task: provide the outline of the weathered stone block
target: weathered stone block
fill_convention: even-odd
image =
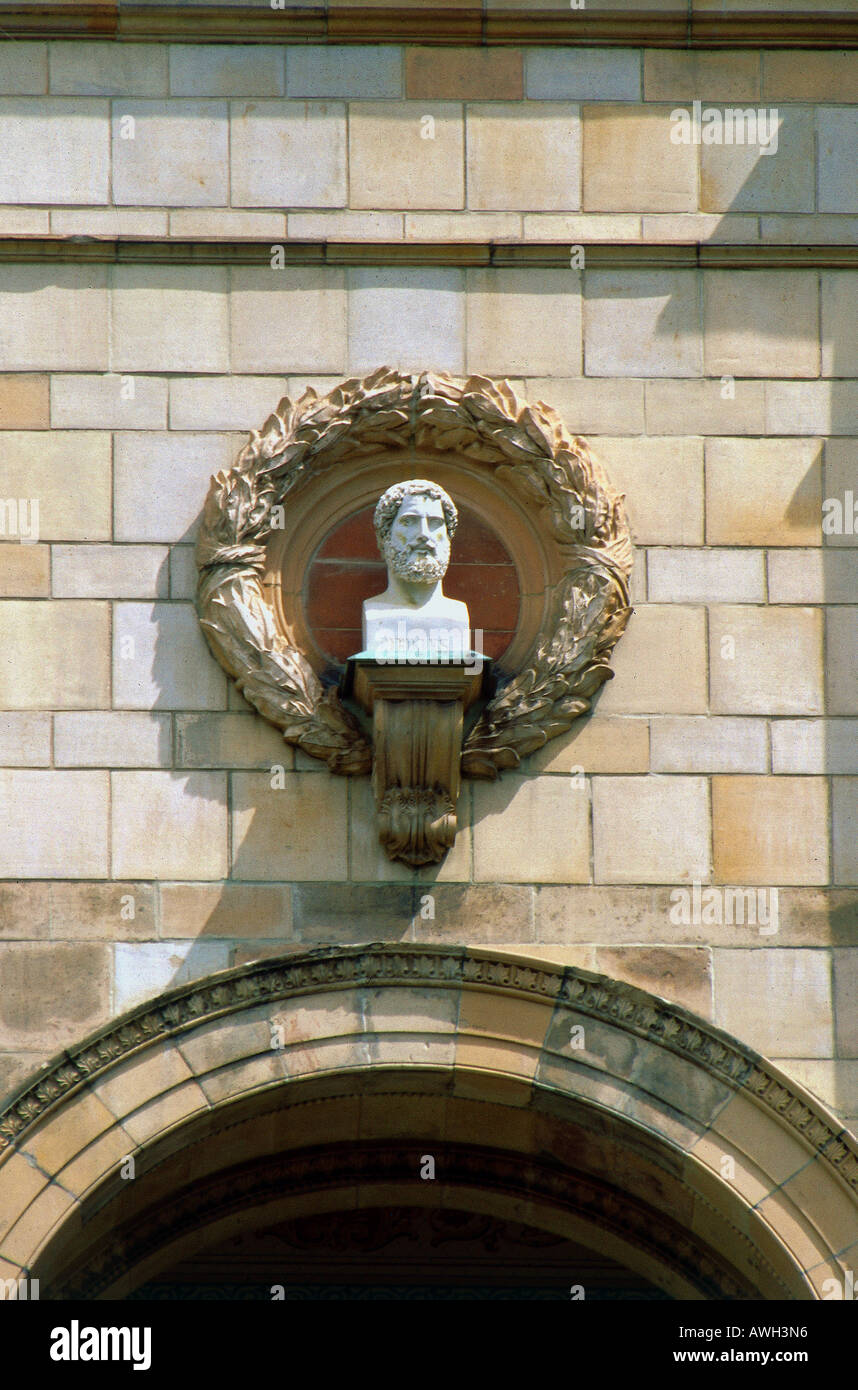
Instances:
[[[641,96],[640,53],[632,48],[602,48],[534,47],[525,51],[526,94],[529,99],[559,99],[613,101],[638,101]]]
[[[49,766],[51,761],[51,719],[49,713],[5,712],[0,714],[0,766]]]
[[[823,719],[809,720],[792,719],[771,722],[772,772],[801,774],[816,773],[858,773],[858,719]]]
[[[403,49],[396,45],[376,45],[296,44],[286,48],[286,78],[288,95],[293,98],[324,98],[339,97],[359,100],[402,97],[402,73]]]
[[[713,712],[729,714],[820,714],[823,707],[822,611],[810,608],[766,608],[735,605],[710,608],[710,692]]]
[[[851,173],[852,155],[858,130],[858,111],[853,107],[821,106],[818,112],[819,188],[819,208],[820,212],[858,213],[858,189]]]
[[[820,365],[818,276],[816,272],[744,271],[704,271],[704,353],[706,374],[721,376],[758,377],[817,377]]]
[[[715,776],[712,781],[714,868],[716,881],[735,884],[781,885],[822,884],[828,882],[827,821],[827,788],[824,779],[797,777]]]
[[[523,96],[523,66],[521,50],[504,48],[457,48],[407,47],[405,51],[405,94],[407,98],[422,100],[444,99],[458,101],[487,101],[520,100]]]
[[[0,607],[0,704],[11,709],[68,709],[105,707],[109,702],[109,606],[105,603],[68,601],[44,602],[7,599]]]
[[[75,265],[46,267],[38,264],[22,264],[5,267],[0,292],[0,312],[4,325],[0,348],[0,370],[71,370],[94,371],[105,370],[108,365],[108,307],[106,266]]]
[[[76,545],[55,545],[51,548],[53,593],[56,598],[110,598],[166,597],[168,588],[168,551],[166,547],[144,546]]]
[[[349,206],[360,209],[455,209],[464,207],[464,124],[461,104],[434,101],[426,112],[411,103],[352,102],[349,108]],[[313,200],[317,206],[336,206],[346,204],[344,191],[335,204]]]
[[[279,884],[253,885],[235,884],[163,883],[160,888],[160,914],[161,930],[165,937],[277,938],[284,941],[292,936],[292,911],[291,888]]]
[[[49,885],[50,899],[51,933],[54,939],[82,939],[93,940],[150,939],[156,937],[155,896],[153,885],[139,882],[114,882],[100,883],[55,882]]]
[[[701,439],[623,438],[601,438],[595,441],[595,452],[604,463],[614,485],[625,494],[625,503],[634,542],[638,544],[685,545],[701,544],[703,538],[703,443]],[[603,384],[612,391],[629,383],[608,381]]]
[[[667,549],[650,549],[647,553],[648,598],[653,602],[764,602],[766,585],[763,550],[718,548],[696,549],[671,548]]]
[[[597,211],[696,211],[698,205],[697,182],[697,151],[694,146],[674,143],[671,139],[672,126],[669,106],[604,105],[583,106],[583,208]]]
[[[706,475],[707,543],[718,545],[819,545],[822,537],[822,450],[820,441],[799,439],[763,439],[759,440],[715,439],[705,442]]]
[[[522,779],[511,776],[500,782],[474,785],[474,876],[477,881],[514,882],[587,882],[590,877],[590,831],[589,788],[561,778]]]
[[[696,777],[597,777],[593,779],[594,876],[597,883],[681,883],[707,880],[710,872],[710,829],[706,778]]]
[[[521,375],[525,372],[569,376],[579,373],[581,362],[581,298],[579,277],[568,270],[534,269],[468,271],[467,323],[467,365],[471,372],[498,376]]]
[[[116,708],[147,709],[224,709],[226,702],[226,677],[209,652],[193,607],[189,604],[147,604],[121,603],[114,608],[113,677],[113,697]]]
[[[641,376],[694,377],[702,373],[702,343],[698,312],[696,276],[686,271],[644,272],[594,271],[586,275],[584,295],[584,343],[585,371],[588,376]]]
[[[858,777],[841,777],[832,779],[832,824],[834,867],[834,882],[841,884],[858,884]]]
[[[232,369],[241,372],[339,372],[344,368],[346,357],[346,316],[345,273],[340,270],[286,267],[282,269],[235,268],[232,273],[232,293],[230,301]],[[259,324],[263,319],[267,325],[266,334],[259,334]],[[313,333],[307,331],[307,324],[313,324]],[[272,396],[271,409],[278,403]]]
[[[652,434],[683,435],[687,434],[740,436],[764,433],[766,408],[764,383],[747,380],[724,382],[716,381],[703,380],[651,381],[645,382],[646,419],[647,431]]]
[[[50,89],[52,94],[67,96],[137,96],[154,97],[167,95],[168,48],[164,45],[152,43],[116,43],[76,41],[50,43]]]
[[[169,765],[172,759],[170,721],[169,715],[130,712],[114,713],[106,712],[57,713],[54,718],[54,757],[57,767],[155,767]]]
[[[170,427],[179,430],[219,430],[235,431],[259,428],[275,408],[286,391],[286,384],[283,378],[262,376],[200,376],[196,377],[174,377],[170,379]]]
[[[101,375],[55,374],[51,377],[50,392],[51,423],[54,428],[75,429],[165,429],[167,424],[167,380],[159,378],[110,374]]]
[[[346,821],[347,799],[346,779],[301,772],[286,773],[283,779],[284,786],[273,788],[269,774],[239,773],[233,774],[233,858],[232,875],[235,879],[318,881],[345,879],[347,875]],[[308,834],[308,826],[325,826],[325,835]],[[171,877],[200,877],[190,872]]]
[[[230,102],[231,199],[225,196],[213,201],[238,207],[341,207],[347,202],[346,141],[346,108],[341,102],[269,101]]]
[[[36,104],[24,98],[4,96],[0,98],[0,147],[16,153],[14,159],[6,159],[0,169],[0,203],[104,204],[109,201],[110,134],[107,101],[79,98],[59,100],[43,97]]]
[[[256,44],[202,44],[171,44],[169,49],[170,65],[170,92],[174,97],[282,96],[285,89],[284,52],[280,46]]]
[[[176,716],[176,757],[178,765],[186,767],[213,767],[271,769],[275,764],[291,770],[294,760],[294,751],[283,739],[280,731],[257,715],[250,716],[239,713],[220,714],[181,714]]]
[[[119,205],[190,206],[223,206],[229,203],[229,134],[225,101],[176,100],[143,100],[121,97],[112,102],[112,200]],[[69,199],[64,201],[108,201],[104,199]]]
[[[120,266],[115,269],[111,298],[112,368],[118,372],[175,371],[225,371],[229,366],[227,270],[223,267],[149,266]]]
[[[465,323],[464,272],[457,269],[358,268],[351,271],[348,310],[348,357],[349,371],[366,374],[382,364],[406,371],[421,371],[429,360],[438,369],[461,375],[465,368]]]
[[[565,211],[581,208],[581,143],[579,108],[575,103],[484,103],[467,108],[467,202],[471,209],[492,210]]]
[[[551,740],[546,746],[530,756],[527,765],[529,770],[558,773],[567,773],[582,770],[581,775],[592,773],[624,773],[645,772],[649,770],[649,732],[647,720],[633,717],[597,716],[577,719],[569,732]]]
[[[705,716],[701,717],[664,717],[652,719],[650,723],[651,763],[653,771],[674,773],[743,772],[766,772],[767,765],[766,720]]]
[[[35,430],[48,429],[50,422],[49,395],[49,377],[45,374],[7,374],[0,377],[0,430]]]
[[[777,153],[763,155],[761,143],[708,144],[700,146],[700,206],[703,211],[744,212],[813,212],[815,203],[814,115],[811,107],[788,105],[778,110]]]
[[[783,950],[770,948],[752,952],[716,949],[713,953],[714,977],[715,1023],[766,1055],[785,1057],[830,1057],[832,1042],[830,977],[828,955],[825,951]]]
[[[0,544],[0,598],[26,598],[47,597],[50,593],[50,546],[24,544],[14,541]]]
[[[122,1012],[171,988],[194,979],[201,978],[229,966],[229,948],[226,942],[202,940],[189,942],[116,943],[115,949],[115,977],[114,994],[116,1011]]]
[[[114,442],[114,539],[118,541],[192,541],[196,533],[199,518],[212,474],[231,466],[237,449],[237,437],[221,434],[197,434],[124,432],[116,435]]]
[[[112,873],[116,878],[221,880],[228,874],[226,775],[218,772],[179,774],[157,771],[123,771],[111,773],[112,813]]]
[[[705,610],[701,607],[644,604],[637,608],[611,660],[615,676],[600,692],[597,709],[600,714],[641,714],[656,713],[689,714],[704,713],[707,709],[705,631]]]

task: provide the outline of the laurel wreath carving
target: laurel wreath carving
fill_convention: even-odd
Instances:
[[[568,435],[562,420],[548,405],[522,403],[509,384],[472,375],[461,387],[444,374],[405,375],[382,367],[364,379],[349,379],[321,399],[311,388],[295,404],[285,397],[260,431],[253,431],[232,468],[212,478],[197,546],[197,610],[209,647],[249,702],[282,732],[285,740],[326,763],[332,772],[351,775],[370,772],[373,752],[360,725],[332,688],[324,688],[305,654],[280,632],[262,586],[267,543],[274,529],[273,507],[288,507],[290,497],[325,470],[378,455],[380,450],[413,448],[460,455],[485,466],[544,515],[550,534],[570,563],[551,594],[550,615],[521,671],[505,681],[485,708],[463,745],[462,773],[491,779],[566,729],[590,707],[594,694],[612,674],[609,659],[630,615],[627,581],[631,566],[631,544],[621,496],[614,492],[583,438]]]

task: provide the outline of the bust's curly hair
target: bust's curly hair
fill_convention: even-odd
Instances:
[[[391,486],[383,493],[378,502],[374,514],[374,526],[379,549],[382,550],[404,498],[411,495],[426,495],[441,502],[449,539],[452,540],[458,524],[458,513],[455,505],[447,492],[437,484],[428,480],[412,479]]]

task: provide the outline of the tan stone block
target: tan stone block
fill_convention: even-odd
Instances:
[[[453,209],[464,208],[464,124],[461,104],[433,101],[425,111],[414,104],[387,102],[380,103],[352,102],[349,111],[349,205],[359,209]]]
[[[792,884],[823,884],[828,882],[828,799],[825,779],[797,777],[717,776],[712,779],[714,874],[717,881],[726,883],[771,885]]]
[[[231,320],[231,358],[233,371],[266,373],[274,371],[338,372],[344,367],[346,356],[346,314],[345,273],[339,270],[288,267],[280,270],[237,268],[232,271]],[[264,336],[258,331],[262,319],[268,326]],[[311,322],[313,333],[306,332]]]
[[[806,435],[843,435],[858,434],[858,382],[847,380],[822,380],[817,382],[809,381],[768,381],[765,386],[766,410],[766,432],[773,434]]]
[[[226,102],[195,100],[130,100],[123,96],[112,102],[112,200],[119,205],[192,206],[223,206],[229,203],[229,134]],[[64,201],[108,201],[96,198],[76,199]]]
[[[409,47],[405,49],[405,94],[408,99],[491,100],[520,100],[523,96],[523,65],[521,49],[491,48],[451,48]]]
[[[256,44],[194,44],[170,44],[170,93],[175,96],[221,97],[226,96],[282,96],[285,88],[284,50],[281,46]]]
[[[122,266],[115,268],[111,302],[111,365],[115,371],[223,371],[229,368],[227,270],[223,267],[147,266]]]
[[[194,601],[197,589],[198,573],[195,561],[194,545],[176,545],[170,551],[170,597]],[[227,708],[238,708],[233,703],[233,697],[239,694],[233,685],[228,691]],[[245,712],[249,712],[252,708],[243,696],[238,696],[245,708]]]
[[[688,213],[684,214],[648,214],[642,218],[642,236],[644,241],[687,243],[757,243],[760,239],[758,216],[745,215]]]
[[[14,1223],[17,1218],[48,1183],[47,1177],[36,1169],[17,1151],[6,1157],[1,1170],[4,1194],[4,1205],[0,1213],[0,1234],[5,1234]]]
[[[671,435],[699,434],[704,435],[750,435],[764,433],[766,414],[765,387],[762,382],[743,380],[724,383],[720,381],[699,380],[660,381],[645,382],[646,426],[648,433]]]
[[[348,367],[352,373],[369,373],[383,363],[400,370],[420,372],[431,362],[434,369],[461,375],[465,367],[465,272],[458,269],[356,268],[350,272],[348,314]]]
[[[6,1048],[39,1048],[53,1052],[78,1041],[108,1019],[110,1010],[110,958],[107,946],[85,943],[14,943],[0,943],[0,1040]]]
[[[0,598],[18,597],[23,598],[47,597],[50,593],[50,547],[46,545],[33,545],[10,541],[0,544]]]
[[[770,946],[756,951],[718,950],[713,951],[714,974],[715,1022],[744,1043],[771,1057],[830,1057],[832,1045],[830,974],[828,952],[809,950],[783,950]]]
[[[106,707],[109,702],[109,606],[103,603],[59,600],[52,603],[9,599],[0,605],[0,703],[11,709],[65,709]]]
[[[33,939],[46,938],[50,935],[50,884],[46,882],[0,882],[0,936],[7,938]]]
[[[688,714],[704,713],[707,709],[705,611],[700,607],[646,604],[637,608],[611,659],[615,677],[601,691],[597,708],[600,714],[644,714],[655,713]]]
[[[226,969],[230,964],[231,951],[228,944],[219,940],[204,939],[195,942],[181,941],[118,942],[114,949],[114,976],[113,1007],[116,1014],[158,997],[165,991]]]
[[[219,936],[234,938],[286,938],[291,934],[292,922],[291,892],[288,886],[273,884],[269,885],[166,883],[160,887],[160,913],[161,929],[164,936],[186,937]]]
[[[284,212],[241,211],[225,208],[213,209],[176,209],[169,213],[169,228],[171,237],[192,239],[201,238],[206,239],[221,238],[226,240],[256,238],[283,242],[286,234],[286,218]]]
[[[769,1113],[747,1095],[740,1092],[733,1096],[714,1119],[709,1132],[709,1138],[723,1138],[742,1155],[752,1155],[773,1188],[779,1186],[806,1164],[812,1153],[809,1145],[793,1130],[773,1124]],[[726,952],[718,952],[724,968],[724,982],[738,981],[740,964],[738,951],[729,954],[737,959],[726,966]],[[755,970],[758,977],[767,978],[767,967],[762,951],[746,958],[756,962]]]
[[[831,719],[771,721],[772,769],[775,773],[841,773],[858,773],[858,719]]]
[[[0,173],[0,203],[71,204],[103,204],[110,201],[109,188],[110,140],[108,102],[101,100],[78,98],[55,99],[43,97],[34,103],[26,99],[3,96],[0,100],[0,147],[15,151],[15,158],[5,161]]]
[[[514,270],[473,270],[468,272],[467,323],[467,363],[470,371],[493,375],[522,375],[526,372],[567,377],[579,373],[581,365],[581,301],[579,277],[572,272],[548,269],[518,269]]]
[[[660,997],[682,1005],[704,1018],[712,1017],[712,985],[711,952],[704,948],[632,947],[600,947],[596,951],[596,971],[623,980]]]
[[[0,1096],[7,1097],[41,1067],[43,1063],[50,1060],[50,1054],[35,1052],[19,1052],[13,1053],[0,1053]]]
[[[849,51],[821,51],[807,50],[795,51],[785,50],[762,50],[762,96],[767,101],[848,102],[858,101],[858,55]]]
[[[56,882],[49,885],[50,897],[51,933],[54,940],[73,939],[87,940],[152,939],[156,934],[155,895],[153,885],[138,882],[75,883]]]
[[[819,609],[787,607],[766,608],[751,606],[734,605],[710,608],[710,684],[711,706],[714,713],[796,715],[820,714],[823,710],[823,616]]]
[[[177,1087],[143,1106],[125,1118],[123,1126],[139,1146],[150,1143],[160,1134],[176,1125],[209,1108],[209,1102],[204,1092],[197,1082],[193,1081]]]
[[[136,709],[223,709],[226,703],[226,676],[209,651],[192,605],[175,603],[128,603],[115,604],[113,612],[113,707]]]
[[[585,371],[588,376],[654,376],[685,377],[700,376],[702,369],[702,339],[699,320],[696,274],[684,271],[649,272],[593,271],[586,275],[584,294],[584,337]]]
[[[435,213],[404,214],[404,239],[418,241],[435,240],[444,242],[477,241],[519,241],[522,235],[522,219],[520,214],[508,212],[435,212]]]
[[[114,540],[119,541],[193,541],[211,476],[231,466],[237,450],[246,440],[227,434],[188,434],[152,432],[117,433],[114,440]]]
[[[602,437],[594,441],[596,454],[604,464],[613,484],[625,494],[625,505],[635,544],[693,545],[701,543],[703,538],[703,444],[700,439],[628,438]],[[603,384],[612,391],[630,384],[639,387],[641,383],[607,382]],[[573,432],[582,429],[572,418],[571,425]]]
[[[225,196],[215,200],[220,206],[277,208],[306,207],[342,207],[347,203],[346,136],[346,107],[342,102],[322,101],[230,101],[231,199]]]
[[[45,266],[37,264],[5,266],[0,294],[0,312],[5,327],[0,343],[0,370],[55,370],[105,370],[108,365],[108,312],[106,267],[93,265]],[[61,121],[58,129],[65,129]]]
[[[168,551],[166,546],[56,545],[51,548],[53,595],[59,598],[109,598],[166,597],[168,588]]]
[[[710,870],[710,829],[706,778],[697,777],[594,777],[593,787],[594,876],[597,883],[669,883],[708,879]]]
[[[0,716],[0,766],[49,766],[51,761],[51,719],[49,713],[3,712]]]
[[[581,769],[585,773],[633,773],[649,771],[649,728],[646,719],[603,716],[576,719],[569,732],[554,739],[528,759],[528,768],[532,771],[566,773]]]
[[[832,783],[833,800],[832,807],[832,821],[834,868],[834,882],[841,884],[858,884],[858,777],[835,777]]]
[[[170,379],[170,425],[173,430],[248,430],[261,427],[285,393],[285,383],[281,377],[200,376],[196,377],[174,377]]]
[[[581,141],[579,107],[575,103],[559,102],[519,103],[487,102],[467,108],[467,192],[469,208],[487,210],[567,211],[581,208]]]
[[[403,214],[399,212],[381,212],[342,210],[323,212],[289,212],[287,218],[288,238],[293,239],[306,239],[330,241],[400,241],[403,237]]]
[[[509,776],[497,783],[474,785],[474,876],[477,881],[517,882],[587,882],[590,877],[590,819],[588,786],[558,778],[525,779]]]
[[[167,424],[167,381],[161,378],[121,375],[112,373],[96,376],[77,374],[54,374],[51,378],[51,425],[67,429],[165,429]]]
[[[795,1175],[784,1185],[783,1195],[793,1201],[799,1210],[812,1214],[814,1225],[833,1253],[855,1244],[858,1239],[858,1216],[852,1195],[839,1184],[832,1181],[827,1163],[819,1156]]]
[[[571,432],[598,435],[639,436],[644,430],[643,396],[643,382],[628,379],[611,381],[582,378],[534,377],[526,380],[525,393],[528,400],[545,402],[560,413]],[[632,449],[625,450],[625,440],[601,439],[595,442],[596,451],[603,457],[606,448],[615,446],[615,452],[624,458],[628,454],[634,456],[633,450],[639,446],[647,447],[648,441],[635,438]]]
[[[471,945],[485,945],[488,949],[511,950],[530,955],[532,951],[534,890],[529,886],[489,883],[458,885],[433,885],[427,894],[419,884],[413,902],[413,916],[410,929],[411,938],[421,941],[451,942],[465,940]]]
[[[112,208],[52,208],[50,212],[50,234],[67,237],[81,236],[112,239],[118,237],[166,237],[168,229],[168,212],[160,210],[110,207]]]
[[[46,1173],[55,1173],[114,1124],[114,1116],[92,1092],[82,1091],[78,1096],[66,1101],[60,1114],[49,1120],[24,1138],[23,1152]]]
[[[93,1186],[99,1184],[112,1170],[117,1169],[134,1151],[136,1142],[118,1125],[92,1143],[57,1174],[57,1179],[65,1189],[80,1197],[86,1195]]]
[[[853,556],[842,551],[835,551],[827,547],[809,550],[791,549],[770,551],[767,558],[768,574],[768,595],[770,603],[825,604],[858,603],[858,567]]]
[[[744,377],[815,377],[819,375],[820,359],[818,334],[819,312],[818,279],[816,272],[744,271],[704,271],[704,349],[706,373],[717,376],[730,375]]]
[[[373,793],[369,779],[352,779],[350,789],[349,820],[351,879],[357,882],[413,883],[417,885],[445,882],[468,881],[471,876],[472,849],[470,793],[467,788],[462,791],[457,806],[458,829],[454,845],[439,865],[431,865],[415,870],[400,861],[391,861],[378,839],[378,823]]]
[[[646,101],[690,101],[694,100],[723,102],[754,100],[760,96],[760,55],[756,50],[704,51],[687,51],[655,48],[645,50],[643,55],[644,95]]]
[[[38,503],[38,540],[102,540],[110,538],[110,435],[105,433],[71,432],[55,430],[48,433],[10,432],[3,435],[0,463],[0,498],[27,499],[35,520],[33,503]],[[18,526],[21,527],[19,502]]]
[[[45,1188],[4,1238],[3,1245],[4,1256],[12,1260],[19,1260],[22,1264],[31,1265],[56,1226],[64,1220],[69,1220],[69,1211],[76,1203],[76,1198],[53,1182]]]
[[[291,771],[294,763],[293,749],[283,741],[280,731],[259,717],[251,717],[237,713],[224,714],[180,715],[176,718],[176,749],[177,765],[187,767],[214,767],[270,769],[279,766]]]
[[[668,549],[652,548],[647,553],[647,594],[652,602],[764,602],[766,587],[764,552],[756,549],[700,548],[689,549],[673,547]]]
[[[136,43],[106,44],[96,41],[76,41],[50,43],[50,89],[52,93],[67,96],[161,96],[167,93],[167,48],[164,44]]]
[[[166,879],[219,879],[227,876],[227,818],[226,777],[222,773],[202,772],[180,775],[157,771],[127,771],[111,773],[112,807],[112,872],[115,877]]]
[[[49,377],[45,374],[0,374],[0,430],[30,430],[47,429],[49,425]]]
[[[207,1075],[201,1079],[200,1088],[212,1106],[227,1104],[235,1098],[244,1098],[248,1093],[261,1088],[283,1083],[283,1065],[277,1053],[271,1052],[266,1055],[258,1056],[231,1066],[227,1069]]]
[[[661,772],[765,772],[767,768],[766,722],[761,719],[722,718],[707,716],[683,718],[664,717],[651,720],[651,757],[653,770]]]
[[[632,214],[564,213],[524,213],[524,241],[559,242],[572,247],[580,247],[585,254],[583,258],[586,263],[586,244],[590,242],[613,241],[639,241],[641,237],[641,216]]]
[[[415,889],[402,883],[369,884],[324,882],[296,884],[293,888],[296,939],[316,945],[386,940],[398,941],[413,937],[424,898],[421,885]],[[429,889],[428,907],[437,910],[439,888],[427,885]],[[370,826],[376,828],[374,807]],[[408,877],[404,865],[401,878]],[[391,870],[397,867],[388,862]]]
[[[54,716],[54,758],[56,767],[147,767],[170,766],[172,759],[170,716],[166,714],[102,711],[60,714]]]
[[[0,91],[7,95],[42,95],[47,91],[48,69],[48,45],[43,42],[30,42],[17,39],[13,42],[5,42],[0,49]]]
[[[44,236],[50,233],[50,213],[48,209],[37,209],[9,206],[0,209],[0,228],[3,236]]]
[[[599,104],[583,106],[583,206],[588,211],[696,211],[698,205],[697,182],[697,152],[695,146],[672,143],[670,107]]]
[[[702,211],[759,212],[813,212],[815,204],[814,112],[811,107],[787,106],[779,110],[777,120],[777,148],[774,154],[763,154],[761,143],[708,144],[700,146],[700,206]]]
[[[314,880],[343,879],[347,876],[346,827],[347,787],[345,779],[306,773],[285,773],[283,789],[273,789],[268,774],[238,773],[233,775],[233,857],[232,876],[238,879],[275,880]],[[324,836],[310,831],[312,826],[325,826]],[[192,871],[170,877],[200,877]]]
[[[814,439],[763,439],[759,440],[715,439],[705,442],[707,524],[705,537],[709,545],[820,545],[822,537],[822,443]]]

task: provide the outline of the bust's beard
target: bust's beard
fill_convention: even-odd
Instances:
[[[420,583],[436,582],[443,579],[448,566],[449,556],[443,553],[432,554],[416,552],[412,549],[400,550],[388,547],[384,557],[391,573],[402,580]]]

